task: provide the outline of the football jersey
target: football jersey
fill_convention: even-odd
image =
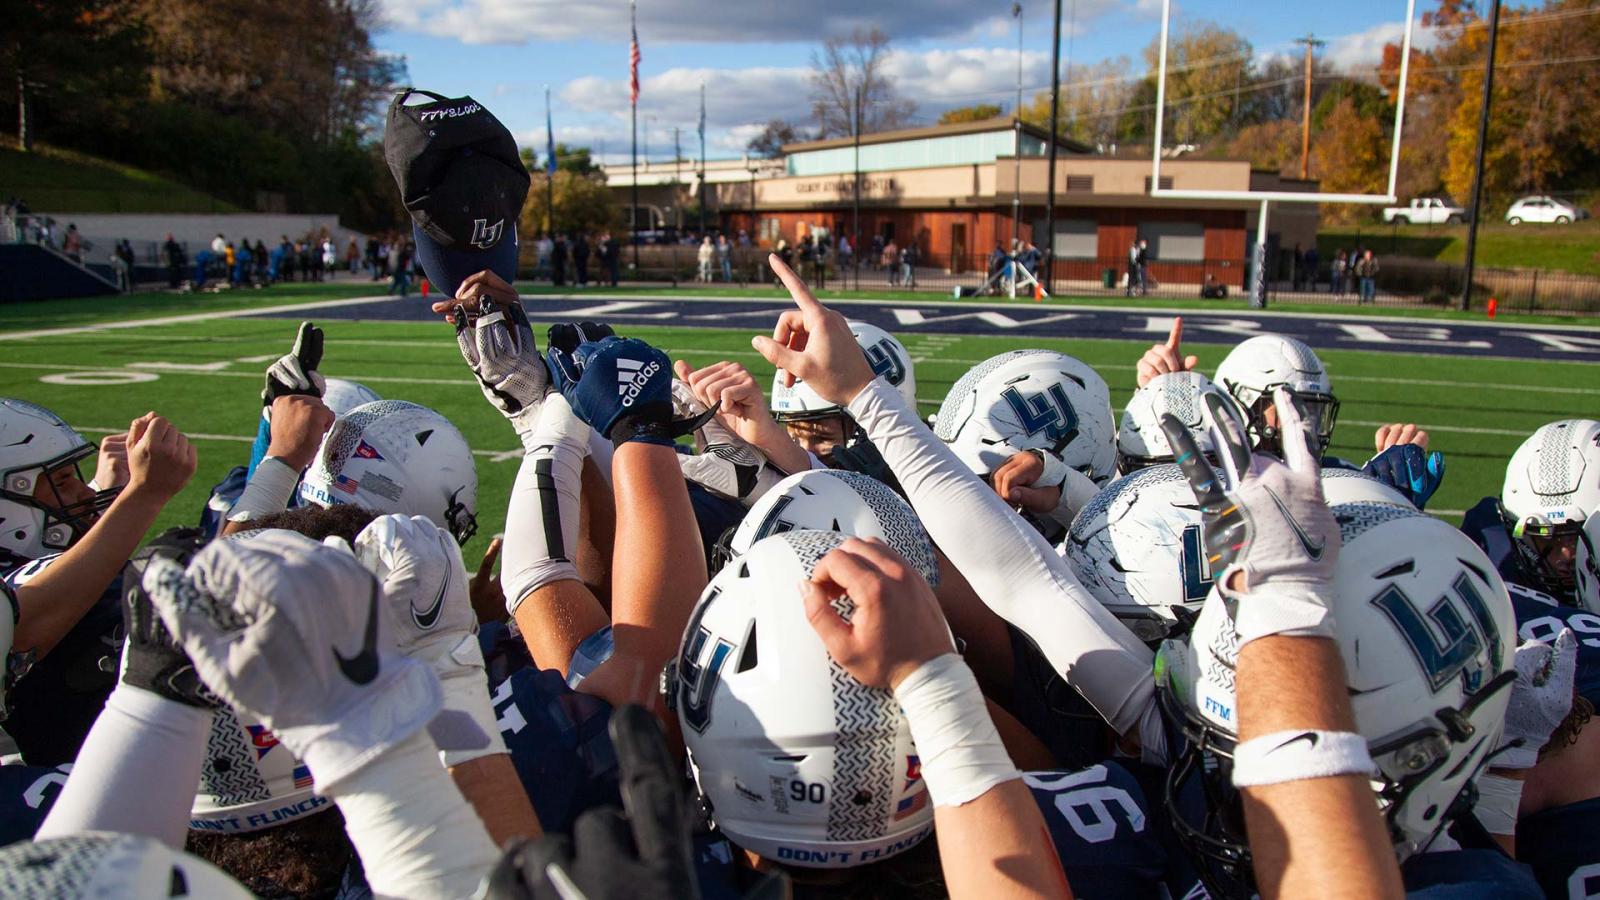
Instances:
[[[1408,900],[1540,900],[1544,895],[1529,868],[1496,849],[1465,849],[1424,853],[1410,858],[1400,868]]]
[[[1081,897],[1113,898],[1160,898],[1164,888],[1170,858],[1141,784],[1126,768],[1109,760],[1077,771],[1027,772],[1022,777],[1039,808],[1074,894]],[[1174,891],[1173,896],[1184,896],[1186,891]]]
[[[1554,598],[1542,592],[1508,582],[1507,587],[1511,598],[1520,642],[1532,639],[1548,642],[1553,641],[1563,628],[1572,628],[1578,641],[1578,655],[1576,685],[1577,693],[1600,706],[1600,615],[1577,608],[1558,605]]]
[[[115,684],[122,646],[121,579],[120,574],[65,636],[17,682],[7,695],[10,713],[4,725],[27,765],[50,767],[72,762]],[[26,583],[60,558],[58,553],[25,563],[2,576],[13,588]]]
[[[0,846],[31,839],[41,825],[62,788],[72,767],[71,762],[54,767],[38,767],[23,765],[0,766]]]
[[[1500,513],[1499,499],[1493,497],[1486,497],[1465,513],[1460,529],[1482,549],[1496,567],[1503,580],[1510,584],[1538,585],[1538,581],[1527,571],[1520,554],[1516,551]]]
[[[1517,824],[1516,844],[1518,859],[1529,866],[1546,895],[1554,900],[1581,900],[1600,896],[1600,797],[1545,810],[1521,818]]]
[[[492,687],[491,702],[516,771],[527,792],[542,826],[548,832],[569,833],[578,814],[599,805],[620,805],[617,760],[608,731],[611,707],[604,699],[572,690],[558,670],[537,670],[531,666],[518,670]]]

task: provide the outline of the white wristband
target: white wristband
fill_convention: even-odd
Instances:
[[[1351,774],[1370,776],[1376,772],[1365,738],[1355,733],[1306,729],[1279,731],[1252,739],[1237,746],[1234,753],[1233,785],[1240,788]]]
[[[893,693],[905,713],[920,760],[921,772],[935,806],[957,806],[977,799],[995,786],[1021,777],[1000,740],[971,669],[952,651],[927,662],[901,681]]]
[[[240,497],[229,511],[227,518],[228,522],[246,522],[285,511],[300,480],[300,473],[280,458],[268,456],[257,465]]]
[[[1524,782],[1519,779],[1506,778],[1484,770],[1477,778],[1478,798],[1472,812],[1489,833],[1496,835],[1515,835]]]

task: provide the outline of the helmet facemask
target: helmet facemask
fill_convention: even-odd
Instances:
[[[96,445],[85,443],[44,462],[7,471],[0,482],[0,498],[39,510],[42,514],[39,539],[45,549],[55,551],[65,550],[83,536],[120,493],[121,488],[98,490],[83,500],[70,502],[61,497],[52,475],[70,466],[78,479],[87,483],[82,477],[80,465],[83,460],[96,454]],[[44,486],[50,500],[41,500],[37,496],[40,485]]]
[[[1583,531],[1584,520],[1572,520],[1553,524],[1540,522],[1532,518],[1518,521],[1502,504],[1500,509],[1503,521],[1526,571],[1539,582],[1543,589],[1564,602],[1570,601],[1574,596],[1577,584],[1577,559],[1580,541],[1586,540]],[[1553,551],[1571,561],[1571,565],[1560,567],[1551,561]]]
[[[1254,449],[1265,451],[1281,457],[1282,453],[1280,434],[1275,419],[1273,395],[1278,388],[1283,388],[1298,402],[1305,413],[1307,423],[1317,436],[1317,446],[1312,449],[1319,457],[1326,453],[1330,445],[1340,406],[1339,400],[1330,393],[1294,390],[1290,385],[1281,383],[1268,386],[1260,392],[1234,385],[1225,385],[1246,413],[1248,434],[1254,444]]]

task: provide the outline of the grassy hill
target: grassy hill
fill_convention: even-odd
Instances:
[[[1514,227],[1499,221],[1487,223],[1479,230],[1476,260],[1479,266],[1565,271],[1589,275],[1600,275],[1600,221],[1591,219],[1570,225],[1528,224]],[[1352,248],[1359,242],[1381,255],[1414,257],[1458,264],[1464,262],[1467,226],[1425,225],[1369,226],[1359,228],[1351,226],[1325,229],[1318,234],[1318,251],[1322,261],[1330,260],[1339,247]]]
[[[240,212],[238,207],[152,173],[64,149],[36,145],[33,153],[22,153],[12,144],[0,146],[0,198],[20,197],[33,211],[57,213],[117,212],[136,213],[181,213]]]

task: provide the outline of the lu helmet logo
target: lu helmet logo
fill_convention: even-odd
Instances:
[[[648,362],[623,358],[616,360],[620,396],[623,408],[631,407],[652,377],[661,370],[660,362],[654,361]]]

